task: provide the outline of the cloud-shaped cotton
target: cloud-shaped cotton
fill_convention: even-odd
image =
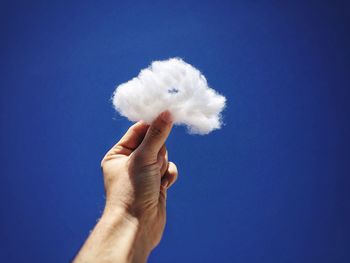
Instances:
[[[187,126],[190,133],[203,134],[207,134],[213,130],[221,128],[221,112],[225,106],[226,99],[208,86],[206,79],[201,72],[189,64],[178,58],[173,58],[163,61],[154,61],[148,68],[141,70],[138,76],[129,81],[118,86],[115,91],[113,97],[113,103],[115,108],[121,115],[126,117],[131,121],[137,121],[142,120],[150,124],[162,111],[169,110],[173,117],[174,124]]]

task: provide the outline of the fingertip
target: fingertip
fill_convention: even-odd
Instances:
[[[176,164],[172,162],[169,162],[169,166],[168,169],[169,173],[174,174],[178,175],[176,174],[178,174],[178,170]]]
[[[172,128],[172,117],[169,111],[164,111],[155,119],[149,127],[143,142],[143,147],[147,148],[147,151],[152,153],[154,156],[154,154],[158,154],[162,147],[165,143],[166,140],[169,135]]]
[[[173,118],[170,112],[170,111],[167,110],[163,112],[158,116],[167,124],[171,124],[173,122]]]
[[[142,142],[147,132],[149,125],[141,121],[139,121],[130,126],[126,132],[118,142],[111,149],[113,153],[119,154],[130,155]]]
[[[134,123],[141,126],[145,126],[147,127],[151,124],[149,124],[145,121],[143,120],[141,120],[136,123]]]
[[[148,129],[149,125],[143,121],[139,121],[130,126],[126,133],[126,135],[130,137],[131,135],[134,136],[141,136],[143,137],[146,133]]]

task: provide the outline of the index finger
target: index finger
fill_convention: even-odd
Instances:
[[[149,127],[149,125],[141,121],[139,121],[130,127],[120,140],[112,147],[111,151],[116,154],[129,155],[139,146],[144,138],[147,131]]]

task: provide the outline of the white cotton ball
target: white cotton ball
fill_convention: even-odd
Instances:
[[[207,134],[213,130],[221,128],[221,112],[225,106],[226,98],[220,95],[208,86],[206,79],[201,72],[189,64],[178,58],[173,58],[163,61],[154,61],[148,68],[141,70],[138,76],[129,81],[118,86],[113,95],[113,104],[115,108],[121,115],[126,117],[131,121],[137,121],[142,120],[150,124],[162,111],[168,110],[171,114],[173,118],[174,124],[187,126],[190,133],[195,134]]]

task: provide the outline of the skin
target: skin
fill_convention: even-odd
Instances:
[[[109,150],[101,162],[103,172],[106,195],[106,202],[104,211],[101,218],[74,260],[75,263],[88,262],[146,262],[149,255],[160,241],[164,230],[166,219],[166,202],[167,190],[176,181],[178,173],[175,163],[169,162],[165,142],[172,128],[172,121],[170,113],[166,111],[159,115],[151,125],[140,122],[133,124],[116,145]]]

